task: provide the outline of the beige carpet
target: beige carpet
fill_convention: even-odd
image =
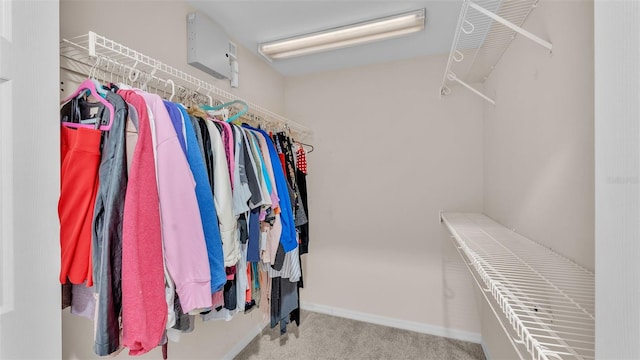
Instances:
[[[272,330],[268,327],[251,342],[235,359],[239,360],[290,360],[323,359],[372,359],[389,360],[430,359],[485,360],[481,345],[382,326],[321,314],[303,311],[300,329],[294,324],[289,325],[287,334],[281,337],[279,333],[279,326]]]

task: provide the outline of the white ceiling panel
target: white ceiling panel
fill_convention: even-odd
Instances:
[[[204,13],[217,23],[236,41],[256,54],[259,43],[285,38],[419,9],[426,8],[426,26],[425,31],[407,36],[328,52],[288,59],[278,60],[271,63],[272,67],[285,76],[291,76],[411,58],[419,56],[448,53],[452,42],[462,0],[385,1],[268,1],[264,0],[244,1],[217,1],[189,0],[190,4]]]

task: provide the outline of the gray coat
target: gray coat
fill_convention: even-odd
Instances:
[[[100,356],[106,356],[119,349],[119,319],[122,301],[121,278],[122,252],[122,228],[124,201],[127,184],[126,152],[125,143],[125,132],[127,116],[127,106],[121,96],[107,91],[106,100],[113,105],[115,112],[114,121],[110,130],[103,133],[102,156],[99,171],[99,187],[95,205],[92,233],[92,254],[94,287],[97,299],[95,324],[96,328],[94,348],[94,352]],[[109,112],[105,110],[103,114],[103,120],[108,122]]]

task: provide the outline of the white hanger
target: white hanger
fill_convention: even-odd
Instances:
[[[165,87],[166,89],[167,84],[170,84],[171,86],[171,95],[168,100],[171,101],[175,95],[175,84],[173,80],[169,79],[170,80],[166,80]]]

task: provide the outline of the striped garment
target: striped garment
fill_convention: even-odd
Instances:
[[[268,264],[263,264],[267,271],[270,278],[281,277],[285,279],[289,279],[291,283],[292,282],[296,282],[300,280],[301,274],[301,270],[299,252],[299,247],[297,247],[292,250],[286,253],[283,266],[280,271],[275,270]]]

